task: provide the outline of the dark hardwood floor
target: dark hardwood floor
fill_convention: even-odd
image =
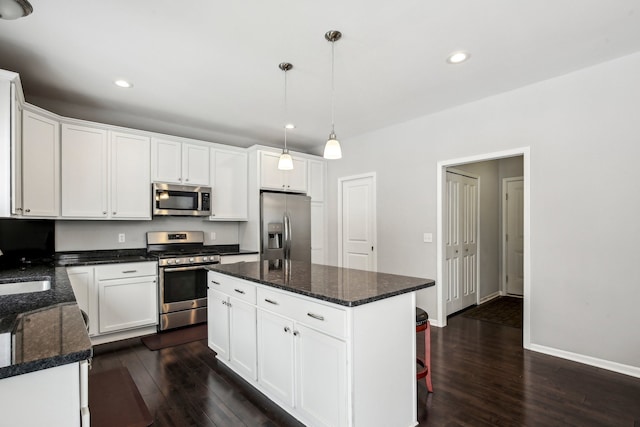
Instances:
[[[521,348],[522,330],[459,316],[450,318],[447,328],[432,328],[432,358],[434,394],[428,394],[423,380],[418,385],[418,417],[420,426],[619,426],[640,427],[640,380],[631,377],[525,350]],[[301,425],[217,361],[204,340],[157,351],[149,351],[138,339],[96,346],[92,373],[118,366],[127,366],[155,421],[153,426],[297,426]]]

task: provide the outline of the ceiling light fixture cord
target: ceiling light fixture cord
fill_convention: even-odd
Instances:
[[[287,124],[286,122],[288,114],[287,83],[287,72],[293,68],[292,64],[284,62],[279,64],[279,68],[284,72],[284,123],[284,147],[282,152],[279,158],[278,165],[278,170],[293,170],[293,160],[287,148]]]
[[[335,64],[335,56],[334,52],[335,44],[335,40],[331,41],[332,48],[332,52],[331,83],[331,108],[332,116],[331,114],[332,126],[332,133],[335,134],[334,124],[335,124],[335,82],[334,83],[335,78],[335,74],[334,70]]]

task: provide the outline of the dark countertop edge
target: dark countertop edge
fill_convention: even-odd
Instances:
[[[85,350],[57,356],[50,357],[0,368],[0,379],[12,377],[47,369],[87,360],[93,358],[93,349],[89,348],[88,350]]]
[[[348,307],[354,307],[381,300],[406,293],[412,292],[430,287],[435,286],[435,280],[425,279],[425,284],[411,286],[400,290],[383,294],[368,298],[352,301],[343,300],[331,297],[321,294],[317,294],[281,284],[264,281],[255,278],[229,272],[225,271],[216,270],[214,265],[207,269],[213,271],[260,284],[297,294],[307,296],[315,299]]]
[[[157,261],[157,256],[147,254],[146,248],[140,248],[142,249],[104,250],[70,251],[56,252],[55,257],[55,265],[59,267],[89,266],[93,265],[140,262],[150,262]],[[219,245],[222,249],[217,253],[222,256],[260,254],[256,251],[238,249],[238,250],[228,249],[229,245]],[[217,245],[209,245],[209,247],[216,247]]]

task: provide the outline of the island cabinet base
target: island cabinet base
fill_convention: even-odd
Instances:
[[[218,359],[254,387],[307,426],[350,427],[417,426],[415,318],[415,291],[352,307],[335,304],[215,272],[209,272],[209,347],[216,351]],[[233,322],[233,311],[240,306],[244,317],[256,322]]]

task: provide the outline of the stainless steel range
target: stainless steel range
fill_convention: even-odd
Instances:
[[[220,263],[220,257],[215,250],[204,246],[204,233],[199,231],[172,232],[147,232],[147,251],[158,258],[159,274],[159,331],[200,323],[207,322],[207,265]]]

